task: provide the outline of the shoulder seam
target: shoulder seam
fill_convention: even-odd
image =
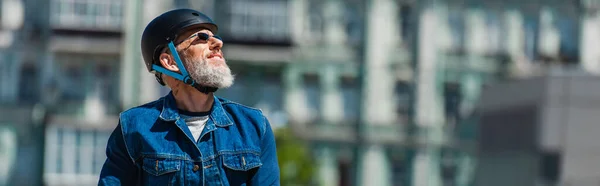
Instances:
[[[132,161],[132,162],[135,166],[136,162],[134,158],[133,158],[131,154],[125,138],[125,133],[123,129],[123,125],[121,123],[121,113],[119,116],[119,126],[121,129],[121,133],[123,140],[123,144],[124,142],[125,149],[129,157]]]

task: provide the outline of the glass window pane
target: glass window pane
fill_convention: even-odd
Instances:
[[[51,10],[51,18],[54,27],[73,29],[89,28],[98,29],[117,29],[120,25],[121,27],[123,6],[122,5],[122,1],[100,1],[88,0],[84,1],[64,0],[57,0],[52,3],[53,8]]]

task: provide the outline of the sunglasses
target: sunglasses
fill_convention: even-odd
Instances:
[[[206,33],[198,32],[193,34],[187,38],[176,44],[177,45],[178,45],[186,41],[187,40],[192,39],[196,39],[192,42],[200,40],[204,41],[208,41],[211,37],[213,37],[221,41],[222,41],[222,39],[221,37],[216,35],[210,36],[210,35]]]

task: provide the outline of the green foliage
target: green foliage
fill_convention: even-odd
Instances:
[[[277,146],[278,159],[280,168],[281,184],[285,186],[300,185],[310,185],[314,173],[315,167],[314,162],[311,156],[308,145],[303,141],[295,136],[289,128],[280,128],[275,131],[275,135]]]

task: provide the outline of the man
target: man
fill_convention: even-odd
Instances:
[[[223,43],[217,35],[218,27],[210,18],[198,11],[187,9],[177,9],[165,13],[157,17],[148,24],[142,35],[142,53],[146,66],[150,72],[154,73],[159,83],[167,86],[172,90],[169,94],[153,102],[121,112],[118,125],[109,138],[106,151],[107,158],[100,175],[99,185],[279,185],[279,173],[274,136],[268,121],[261,111],[213,96],[215,90],[231,86],[234,79],[225,61],[221,50]]]

